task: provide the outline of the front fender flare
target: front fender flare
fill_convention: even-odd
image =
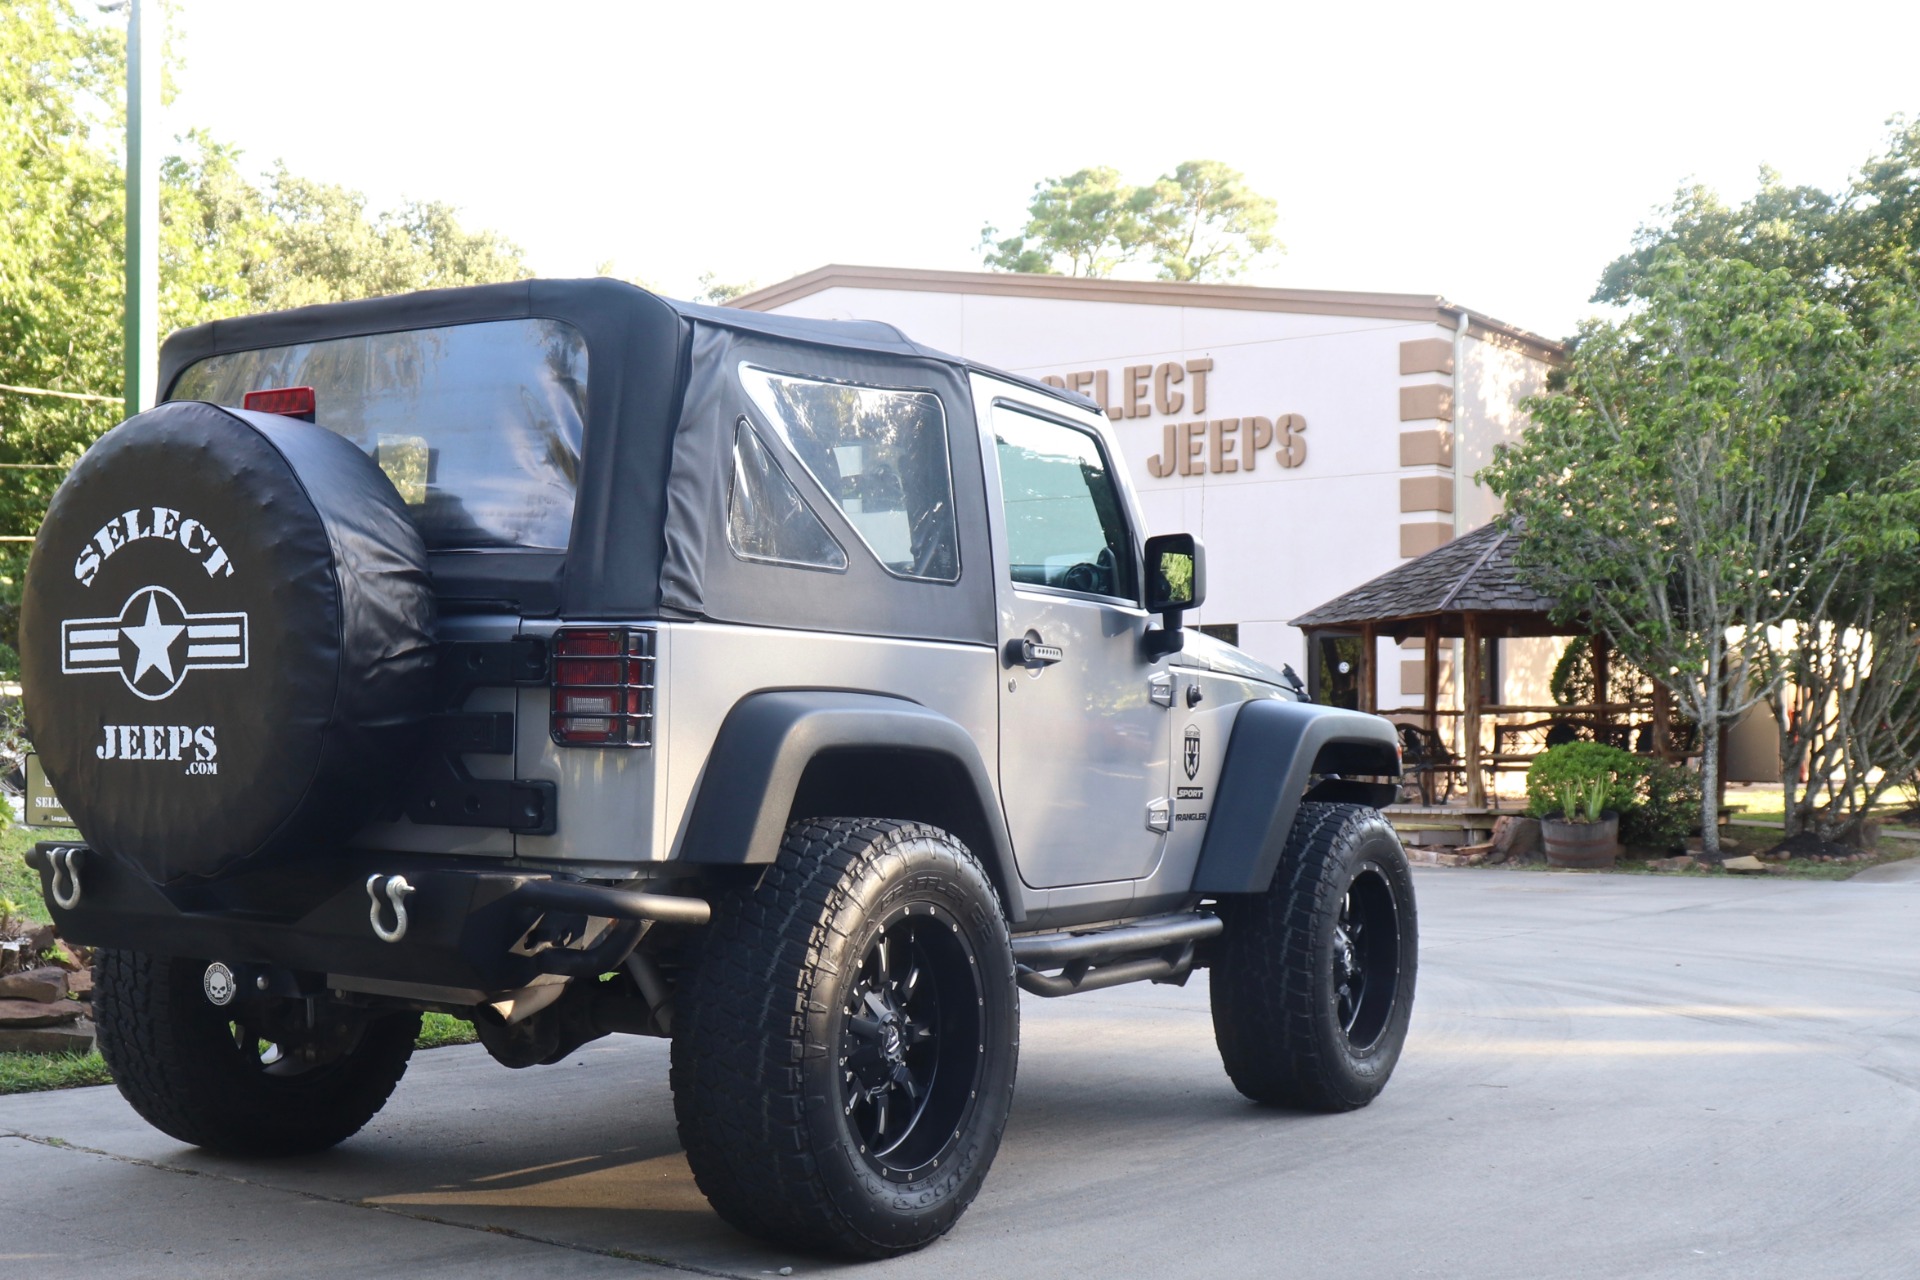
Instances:
[[[735,704],[721,725],[694,797],[676,859],[704,865],[760,865],[775,861],[799,787],[809,765],[826,752],[873,749],[928,758],[944,765],[978,815],[973,849],[1002,893],[1010,921],[1023,919],[1020,887],[1007,828],[991,776],[972,737],[953,719],[922,705],[897,697],[835,690],[778,690],[750,694]]]
[[[1263,698],[1243,705],[1236,715],[1191,889],[1202,894],[1257,893],[1268,889],[1311,776],[1315,772],[1398,777],[1401,771],[1396,729],[1381,717],[1331,707]]]

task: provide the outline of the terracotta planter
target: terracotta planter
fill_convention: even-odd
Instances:
[[[1549,865],[1563,868],[1604,869],[1612,867],[1620,852],[1617,812],[1608,811],[1598,823],[1576,823],[1553,818],[1541,819],[1543,849]]]

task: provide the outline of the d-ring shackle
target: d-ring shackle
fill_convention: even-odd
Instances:
[[[78,845],[50,848],[47,853],[51,871],[51,895],[56,905],[67,911],[77,906],[81,899],[82,889],[80,878],[79,856],[83,850]]]
[[[373,931],[383,942],[396,943],[403,939],[408,930],[409,919],[405,904],[405,898],[417,891],[402,875],[384,876],[376,873],[368,878],[365,886],[371,902],[369,917]],[[382,888],[393,911],[395,923],[390,930],[382,924],[380,892]]]

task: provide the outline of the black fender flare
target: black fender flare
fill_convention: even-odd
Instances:
[[[1236,714],[1191,889],[1202,894],[1259,893],[1268,888],[1313,773],[1361,774],[1396,777],[1402,772],[1395,726],[1380,717],[1327,706],[1262,698],[1244,704]]]
[[[953,798],[978,815],[969,833],[954,832],[967,842],[999,889],[1010,921],[1017,923],[1025,917],[1011,842],[991,775],[972,737],[951,717],[903,698],[838,690],[774,690],[746,695],[727,713],[708,756],[675,858],[683,862],[706,865],[760,865],[774,862],[807,767],[820,757],[834,752],[873,751],[923,758],[942,766],[961,793]]]

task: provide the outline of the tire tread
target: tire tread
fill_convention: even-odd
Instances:
[[[1348,848],[1384,828],[1398,850],[1398,840],[1378,811],[1355,804],[1307,802],[1300,807],[1268,892],[1222,902],[1227,931],[1210,979],[1216,1039],[1229,1077],[1242,1093],[1259,1102],[1326,1112],[1348,1111],[1367,1105],[1382,1087],[1400,1048],[1394,1043],[1380,1080],[1357,1089],[1342,1048],[1324,1033],[1327,1014],[1321,1006],[1318,927],[1338,910],[1347,879]],[[1403,928],[1402,1001],[1410,1006],[1417,962],[1415,919],[1408,918]],[[1398,875],[1406,876],[1404,854],[1399,857]],[[1390,1034],[1404,1035],[1404,1024]]]

